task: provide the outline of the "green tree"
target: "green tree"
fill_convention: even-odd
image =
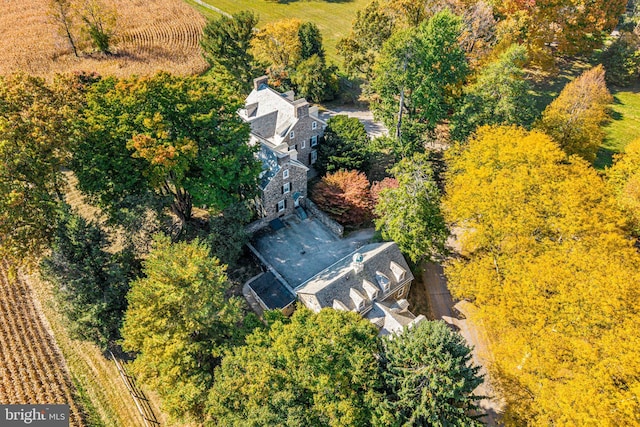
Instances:
[[[117,18],[117,14],[115,8],[110,8],[101,0],[83,0],[79,9],[80,18],[85,24],[84,30],[87,34],[94,45],[100,52],[107,54],[111,54],[111,42],[115,32]]]
[[[301,60],[309,59],[316,54],[324,63],[325,57],[325,53],[322,41],[322,35],[317,25],[312,22],[304,22],[299,26],[298,35],[301,46]]]
[[[481,69],[476,82],[465,89],[465,94],[461,105],[453,116],[452,137],[459,141],[463,141],[478,127],[483,125],[500,124],[529,125],[534,116],[534,107],[531,96],[529,95],[530,85],[524,78],[523,66],[527,60],[526,49],[520,45],[513,45],[496,60]]]
[[[620,36],[613,41],[609,46],[604,49],[602,57],[602,63],[606,70],[605,78],[609,84],[623,87],[628,86],[638,81],[640,70],[640,37],[632,32],[623,32]]]
[[[433,172],[427,154],[417,153],[412,157],[403,159],[390,170],[398,182],[397,188],[390,187],[381,191],[374,211],[376,218],[376,229],[380,230],[384,239],[395,241],[403,253],[407,255],[415,262],[427,259],[432,259],[436,255],[444,253],[444,246],[448,233],[443,216],[440,211],[440,193],[433,179]]]
[[[239,426],[292,426],[296,425],[315,426],[371,426],[372,416],[381,400],[379,367],[375,354],[377,330],[372,324],[355,313],[325,309],[316,314],[304,308],[298,308],[287,325],[275,320],[268,332],[257,332],[247,338],[247,345],[236,349],[224,358],[220,367],[216,369],[215,380],[209,399],[208,415],[211,419],[210,425]]]
[[[203,30],[203,35],[200,42],[205,58],[216,73],[217,67],[221,67],[234,77],[239,84],[246,90],[250,89],[251,81],[258,73],[254,58],[250,51],[251,41],[254,35],[253,30],[258,22],[258,17],[250,11],[242,11],[230,17],[222,15],[218,18],[209,21]]]
[[[351,33],[346,37],[340,40],[337,45],[338,52],[344,59],[344,69],[351,75],[361,74],[370,81],[373,77],[373,66],[378,55],[383,45],[391,36],[395,28],[394,20],[387,10],[383,9],[378,1],[375,0],[368,4],[366,8],[357,12]]]
[[[437,123],[447,117],[454,101],[457,88],[466,75],[468,68],[465,56],[458,42],[462,26],[460,18],[446,10],[436,14],[428,21],[415,28],[397,31],[384,45],[374,67],[375,77],[371,86],[379,97],[373,105],[373,111],[393,132],[397,138],[410,145],[419,143],[424,132],[435,129]]]
[[[126,296],[129,286],[128,281],[133,279],[138,271],[138,264],[130,250],[126,249],[114,254],[106,252],[111,243],[104,232],[94,223],[88,222],[67,208],[61,213],[56,225],[56,231],[51,254],[42,260],[40,266],[42,275],[56,285],[56,295],[63,313],[69,319],[72,333],[79,338],[92,341],[105,348],[120,337],[119,333],[127,303]]]
[[[328,120],[324,135],[324,142],[319,146],[318,153],[318,159],[314,166],[318,171],[322,175],[335,172],[341,169],[352,170],[357,170],[363,172],[367,171],[369,164],[369,146],[370,140],[366,132],[364,125],[356,118],[351,118],[346,115],[338,115],[332,117]]]
[[[442,321],[424,321],[391,338],[383,337],[381,355],[383,375],[387,391],[388,404],[385,408],[394,425],[403,426],[440,426],[451,425],[482,426],[478,415],[470,415],[479,410],[476,402],[482,398],[473,394],[474,389],[483,382],[483,377],[479,373],[479,367],[473,365],[471,351],[462,336],[452,330]]]
[[[124,206],[138,204],[154,195],[153,199],[158,203],[169,198],[172,211],[184,222],[190,220],[193,203],[221,210],[234,203],[252,197],[256,189],[256,180],[260,167],[253,155],[253,149],[247,145],[249,127],[235,114],[242,104],[231,92],[226,80],[219,81],[206,77],[178,77],[162,73],[149,77],[135,77],[124,80],[104,79],[89,92],[89,106],[83,119],[87,134],[78,141],[74,151],[73,168],[79,178],[79,187],[101,206],[116,212]]]
[[[336,66],[331,65],[327,65],[322,58],[315,54],[307,59],[302,60],[291,74],[291,83],[295,86],[297,94],[313,102],[319,102],[332,100],[339,91],[339,85]]]
[[[0,78],[0,252],[2,256],[24,261],[31,256],[37,258],[48,246],[53,236],[57,208],[62,201],[66,183],[62,170],[70,158],[69,141],[75,134],[74,121],[80,107],[79,95],[69,80],[58,78],[50,86],[41,78],[18,74]]]
[[[242,253],[244,245],[248,242],[249,237],[244,228],[251,218],[251,211],[243,204],[238,203],[228,207],[220,213],[213,216],[209,221],[209,231],[205,239],[210,246],[212,251],[212,255],[231,267],[235,266]]]
[[[541,118],[534,126],[552,137],[566,153],[579,155],[589,162],[593,162],[604,137],[602,126],[608,118],[608,105],[613,99],[606,86],[604,69],[601,64],[590,70],[586,71],[572,82],[568,83],[558,96],[543,112]]]
[[[213,383],[213,371],[230,345],[238,341],[239,326],[242,319],[241,301],[236,298],[224,298],[230,287],[225,271],[226,267],[210,256],[210,248],[198,240],[188,243],[183,242],[172,244],[168,237],[160,235],[155,238],[153,249],[143,264],[144,276],[132,282],[122,332],[124,349],[138,353],[131,367],[142,382],[158,392],[168,413],[177,418],[184,419],[191,417],[201,420],[208,391]]]

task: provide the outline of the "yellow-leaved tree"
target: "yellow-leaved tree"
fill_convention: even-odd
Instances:
[[[268,23],[255,35],[251,42],[252,48],[252,52],[255,58],[270,65],[272,68],[283,69],[294,66],[301,60],[301,42],[299,38],[299,30],[302,23],[299,19],[284,19],[279,21]]]
[[[598,149],[604,139],[604,133],[602,126],[608,118],[607,106],[614,100],[606,87],[604,67],[598,66],[586,71],[572,82],[568,83],[558,96],[544,111],[541,118],[534,126],[551,136],[568,154],[576,154],[591,162],[595,160]]]
[[[640,236],[640,138],[633,141],[626,146],[624,154],[615,155],[615,163],[607,172],[608,179],[620,206],[627,215],[630,221],[632,233],[636,236]]]
[[[505,422],[511,425],[632,425],[638,422],[640,382],[640,360],[635,356],[640,340],[636,331],[640,326],[640,256],[625,235],[623,217],[603,180],[588,163],[576,156],[567,157],[545,133],[510,127],[483,127],[467,144],[448,153],[449,170],[443,208],[447,221],[462,228],[462,248],[464,257],[451,263],[446,270],[452,292],[456,297],[469,299],[478,307],[477,316],[488,329],[494,361],[491,368],[508,404]]]

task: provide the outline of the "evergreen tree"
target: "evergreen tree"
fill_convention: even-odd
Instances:
[[[389,418],[394,420],[392,425],[405,426],[444,426],[448,425],[471,426],[482,426],[478,415],[474,415],[479,409],[476,403],[481,397],[475,396],[472,391],[484,381],[477,366],[473,366],[471,351],[462,336],[452,330],[442,321],[424,321],[396,336],[383,338],[381,355],[388,402],[387,409]]]
[[[41,271],[44,277],[55,284],[56,294],[62,311],[69,320],[72,333],[77,337],[95,342],[104,348],[117,340],[127,304],[126,297],[129,287],[128,282],[138,273],[139,267],[131,251],[127,248],[115,254],[107,252],[110,243],[105,233],[94,223],[88,222],[78,215],[70,212],[67,207],[60,214],[52,247],[52,253],[41,261]]]

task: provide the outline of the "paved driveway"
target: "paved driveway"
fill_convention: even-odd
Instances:
[[[423,273],[423,283],[425,284],[430,310],[431,319],[440,319],[453,326],[466,339],[467,343],[473,347],[473,363],[482,367],[480,372],[485,375],[485,382],[475,390],[475,394],[489,397],[480,401],[479,406],[488,415],[481,420],[488,426],[495,426],[500,425],[499,416],[504,410],[504,402],[495,396],[489,375],[486,369],[490,356],[485,337],[481,328],[473,324],[466,316],[472,308],[471,304],[455,303],[448,289],[446,278],[441,265],[433,263],[426,263],[422,265]],[[463,313],[462,317],[459,312]]]
[[[359,248],[370,241],[373,235],[373,229],[363,230],[352,233],[345,238],[341,239],[320,222],[312,218],[301,220],[296,216],[291,216],[284,219],[285,227],[277,231],[261,233],[255,237],[253,242],[254,246],[278,273],[282,275],[293,289],[316,274]]]

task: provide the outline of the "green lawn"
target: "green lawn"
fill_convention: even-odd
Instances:
[[[262,24],[287,18],[297,18],[301,20],[314,22],[319,28],[323,35],[323,39],[328,58],[338,65],[342,62],[336,51],[335,46],[340,39],[348,34],[357,11],[365,7],[371,0],[353,0],[349,1],[335,0],[331,1],[313,0],[292,0],[279,3],[265,0],[204,0],[209,4],[231,14],[244,10],[249,10],[259,15],[261,25]],[[199,11],[205,9],[198,6]]]
[[[612,106],[612,121],[605,127],[606,135],[605,140],[598,154],[598,157],[595,163],[596,168],[603,169],[611,164],[613,155],[620,152],[624,151],[624,147],[633,140],[640,137],[640,85],[634,86],[636,87],[617,90],[611,90],[615,100]]]

